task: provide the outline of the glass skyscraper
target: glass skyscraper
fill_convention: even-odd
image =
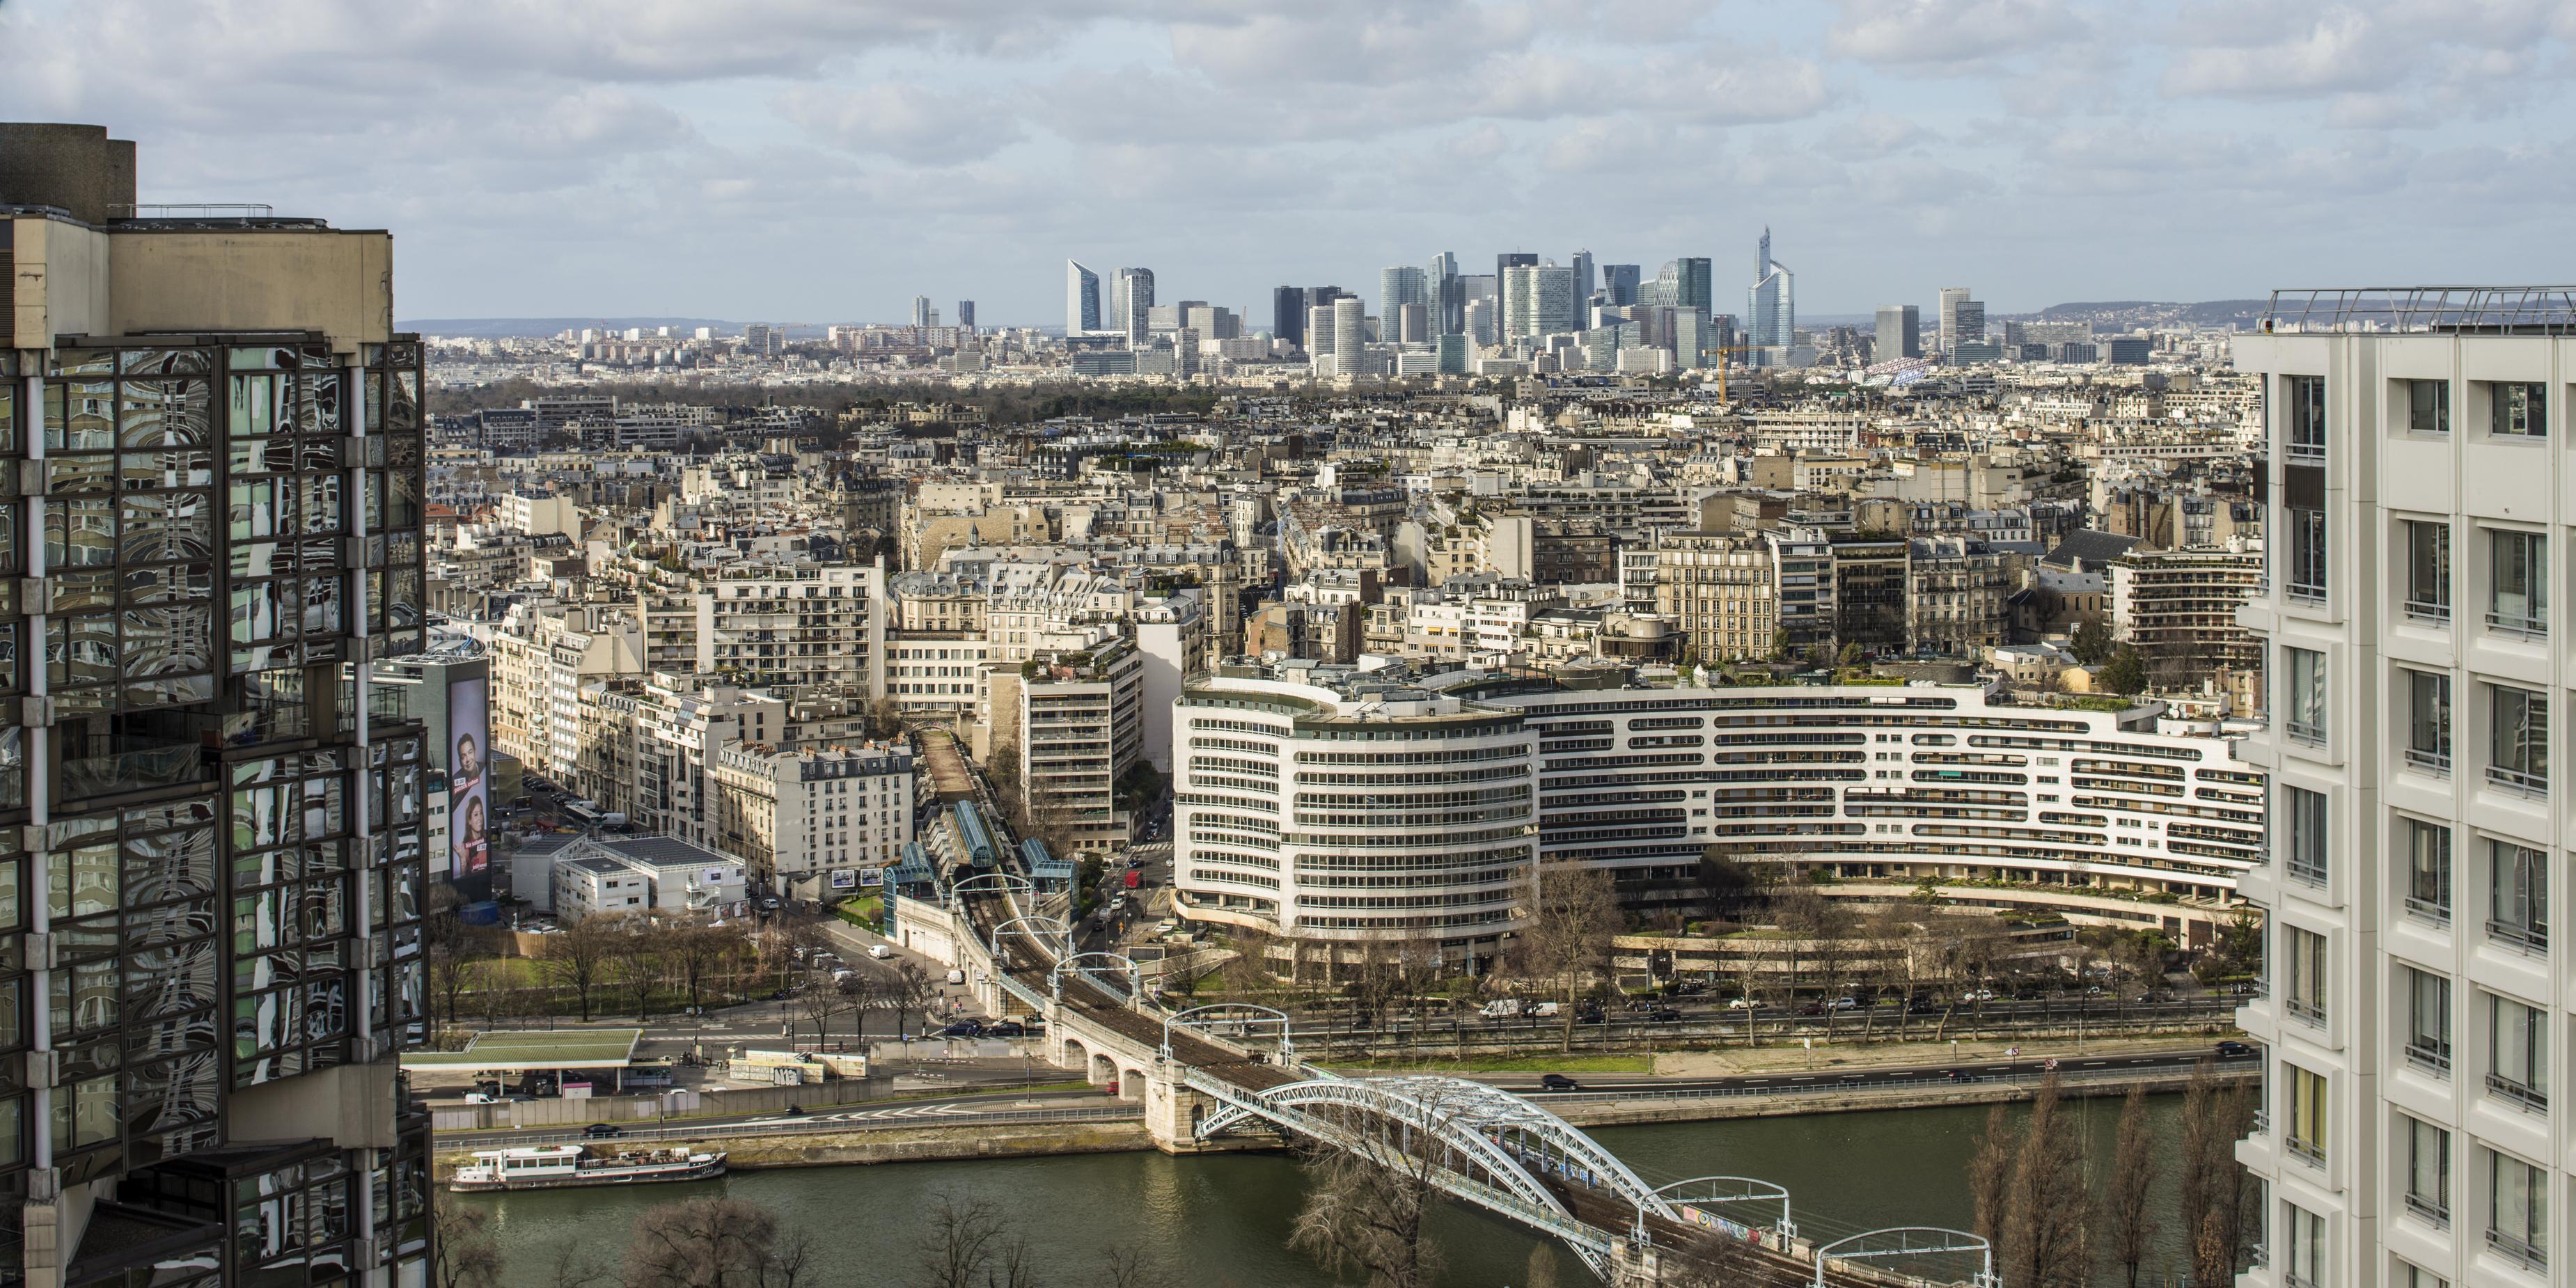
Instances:
[[[1795,342],[1794,277],[1790,270],[1772,258],[1770,230],[1766,227],[1760,239],[1757,254],[1757,276],[1748,294],[1747,330],[1749,347],[1757,350],[1786,348]]]
[[[1101,326],[1101,296],[1099,275],[1076,261],[1067,260],[1067,313],[1066,330],[1068,336],[1085,334],[1099,330]]]

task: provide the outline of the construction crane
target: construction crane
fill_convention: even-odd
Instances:
[[[1704,349],[1703,353],[1715,353],[1718,357],[1717,375],[1718,379],[1718,395],[1721,403],[1728,401],[1726,374],[1731,355],[1742,354],[1749,354],[1749,347],[1742,345],[1731,345]]]

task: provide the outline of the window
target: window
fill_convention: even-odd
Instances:
[[[2489,1069],[2485,1080],[2488,1090],[2529,1110],[2547,1113],[2548,1052],[2547,1016],[2544,1012],[2504,997],[2488,994],[2489,1042]]]
[[[2547,1268],[2548,1171],[2507,1155],[2490,1151],[2488,1224],[2485,1238],[2489,1247],[2534,1268]]]
[[[2498,382],[2490,385],[2491,413],[2491,431],[2498,436],[2542,437],[2546,435],[2545,386],[2537,383]]]
[[[2286,784],[2282,787],[2286,825],[2286,871],[2291,878],[2322,887],[2328,880],[2327,820],[2327,797],[2322,793]]]
[[[2283,1067],[2288,1077],[2288,1130],[2284,1146],[2292,1156],[2316,1166],[2324,1166],[2327,1141],[2327,1085],[2326,1076],[2284,1063]]]
[[[2491,783],[2525,795],[2545,795],[2548,788],[2548,726],[2547,697],[2543,693],[2500,685],[2490,686],[2490,760],[2487,776]]]
[[[2402,1117],[2406,1173],[2405,1204],[2409,1211],[2438,1226],[2447,1227],[2450,1219],[2450,1132],[2412,1117]]]
[[[2288,592],[2293,599],[2323,602],[2327,593],[2327,534],[2326,517],[2323,509],[2287,508],[2289,549]]]
[[[2452,836],[2449,827],[2406,818],[2402,822],[2410,854],[2409,883],[2405,903],[2409,914],[2447,926],[2452,916]]]
[[[2408,427],[2412,432],[2427,434],[2447,434],[2450,430],[2450,384],[2445,380],[2419,380],[2405,381],[2407,399]]]
[[[2448,776],[2451,765],[2451,680],[2447,674],[2410,670],[2404,670],[2409,716],[2405,762],[2418,770]]]
[[[2288,376],[2290,420],[2285,434],[2285,458],[2292,461],[2321,462],[2325,459],[2326,431],[2326,402],[2324,378],[2315,376]]]
[[[2449,1288],[2448,1281],[2419,1267],[2401,1261],[2396,1264],[2391,1288]]]
[[[2547,880],[2545,856],[2542,851],[2499,840],[2490,840],[2490,901],[2488,931],[2491,937],[2531,951],[2546,952],[2548,940],[2546,922]]]
[[[2287,986],[2284,999],[2286,1012],[2312,1024],[2322,1025],[2326,1017],[2326,998],[2327,940],[2323,935],[2290,926],[2286,930]]]
[[[2451,981],[2446,977],[2410,967],[2402,967],[2408,1008],[2405,1055],[2409,1063],[2425,1070],[2447,1077],[2451,1067]]]
[[[2408,563],[2405,611],[2410,617],[2429,622],[2446,623],[2451,619],[2450,558],[2450,528],[2445,522],[2408,520],[2404,523]]]
[[[2509,531],[2489,532],[2491,561],[2488,625],[2501,632],[2530,636],[2547,634],[2546,608],[2547,548],[2544,534]]]
[[[2285,702],[2285,731],[2292,739],[2322,745],[2326,736],[2325,656],[2322,652],[2294,647],[2285,649],[2287,668]]]
[[[2324,1217],[2307,1211],[2292,1203],[2284,1202],[2285,1226],[2283,1280],[2285,1288],[2321,1288],[2325,1283],[2326,1231]]]

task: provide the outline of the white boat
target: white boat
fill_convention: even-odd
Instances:
[[[725,1174],[726,1153],[679,1150],[628,1150],[594,1155],[582,1145],[520,1147],[473,1153],[474,1162],[459,1167],[450,1180],[450,1190],[460,1192],[508,1190],[702,1180]]]

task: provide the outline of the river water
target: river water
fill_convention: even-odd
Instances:
[[[990,1200],[1008,1212],[1047,1270],[1045,1288],[1086,1288],[1111,1244],[1154,1256],[1176,1286],[1219,1288],[1330,1288],[1337,1282],[1321,1266],[1283,1247],[1302,1195],[1300,1172],[1290,1159],[1273,1153],[1182,1157],[1136,1152],[1054,1158],[902,1164],[747,1172],[699,1185],[590,1189],[457,1197],[492,1209],[510,1288],[548,1288],[558,1249],[570,1243],[600,1261],[621,1254],[632,1219],[655,1203],[716,1191],[770,1207],[828,1250],[819,1283],[836,1288],[905,1288],[918,1280],[912,1240],[917,1216],[941,1189]],[[1988,1114],[1981,1105],[1607,1128],[1592,1133],[1652,1183],[1716,1174],[1755,1176],[1789,1188],[1801,1235],[1822,1241],[1867,1229],[1901,1225],[1966,1226],[1972,1220],[1964,1173]],[[1453,1205],[1441,1211],[1433,1229],[1450,1263],[1443,1285],[1472,1288],[1521,1283],[1535,1235]],[[2180,1134],[2180,1096],[2151,1100],[2151,1120],[2164,1162],[2159,1210],[2170,1211]],[[2119,1100],[2069,1102],[2086,1124],[2089,1158],[2097,1170],[2110,1163]],[[1575,1259],[1559,1250],[1564,1283],[1585,1282]],[[2179,1256],[2180,1242],[2168,1235],[2165,1256]]]

